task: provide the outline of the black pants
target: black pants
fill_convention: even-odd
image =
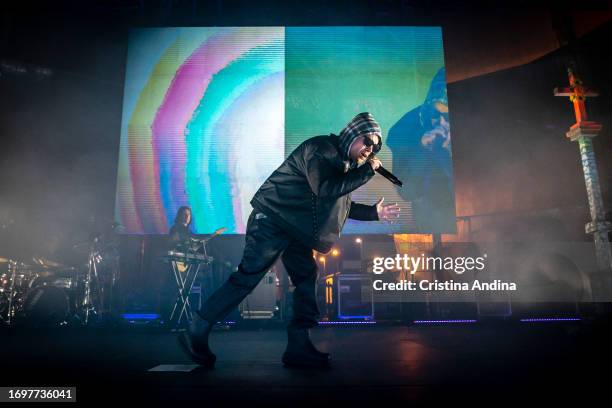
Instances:
[[[209,322],[214,323],[222,319],[241,303],[244,298],[252,291],[267,272],[280,257],[295,288],[293,295],[293,317],[289,325],[294,328],[310,328],[316,326],[319,312],[316,300],[315,288],[317,277],[317,267],[311,249],[290,236],[267,217],[255,216],[258,212],[254,210],[249,217],[247,225],[245,248],[241,262],[238,268],[221,287],[210,296],[198,313]]]

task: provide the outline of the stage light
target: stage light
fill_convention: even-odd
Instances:
[[[521,322],[554,322],[573,321],[581,321],[581,318],[526,318],[524,319],[520,319]]]
[[[376,324],[376,321],[321,321],[317,323],[320,325],[371,325]]]
[[[321,256],[319,259],[320,262],[323,263],[325,262],[325,257]]]
[[[475,323],[478,321],[471,319],[455,319],[451,320],[417,320],[413,321],[413,323],[418,324],[440,324],[467,323]]]
[[[362,243],[362,239],[360,238],[356,238],[355,241],[357,244],[361,244]]]
[[[333,257],[334,256],[337,256],[341,253],[336,249],[333,249],[331,253]]]
[[[123,314],[122,315],[123,319],[128,320],[153,320],[157,319],[161,317],[159,314],[145,313],[125,313]]]

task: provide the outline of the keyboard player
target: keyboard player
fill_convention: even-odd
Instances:
[[[169,232],[169,238],[172,249],[181,250],[187,250],[190,246],[190,240],[194,235],[191,230],[192,216],[191,208],[187,206],[181,206],[178,210],[175,217],[174,223]]]

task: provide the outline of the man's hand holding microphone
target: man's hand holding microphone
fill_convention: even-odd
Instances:
[[[371,165],[372,169],[376,171],[378,168],[382,166],[382,164],[380,160],[375,156],[370,156],[370,157],[368,160],[369,164]]]

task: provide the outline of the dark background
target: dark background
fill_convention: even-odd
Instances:
[[[125,63],[129,27],[157,26],[290,25],[430,25],[443,26],[455,172],[457,216],[473,219],[471,239],[516,240],[591,240],[584,232],[584,223],[589,221],[588,205],[577,143],[566,140],[565,133],[575,118],[568,98],[553,97],[553,87],[567,85],[566,68],[573,63],[586,84],[598,89],[601,95],[586,102],[590,118],[603,124],[603,132],[594,141],[606,209],[612,208],[611,184],[612,67],[607,56],[612,30],[610,1],[583,1],[575,6],[570,2],[498,2],[494,7],[484,2],[436,2],[435,6],[423,1],[284,1],[108,1],[71,1],[2,3],[0,25],[0,256],[28,261],[34,254],[74,264],[84,262],[84,254],[74,250],[71,245],[88,239],[94,231],[104,231],[113,219]],[[159,237],[122,237],[122,277],[132,287],[160,284],[150,257],[142,257],[142,249],[151,254],[164,247]],[[211,248],[219,260],[237,263],[241,244],[240,237],[225,237]]]

